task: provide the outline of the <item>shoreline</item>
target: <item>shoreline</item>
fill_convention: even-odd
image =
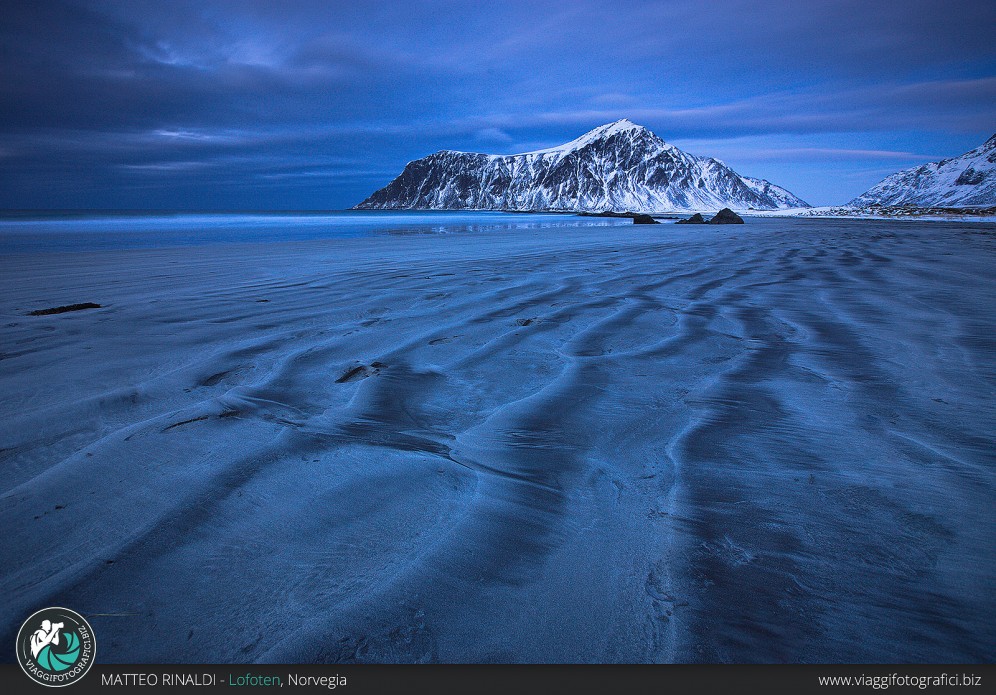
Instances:
[[[849,208],[845,206],[813,206],[808,208],[798,208],[767,210],[747,208],[729,208],[734,212],[744,217],[773,217],[803,219],[808,218],[831,219],[895,220],[990,222],[996,222],[996,207],[946,208],[942,207],[882,206],[883,213],[866,208]],[[700,209],[677,211],[593,211],[547,210],[401,208],[360,208],[352,207],[343,212],[368,212],[375,213],[408,212],[490,213],[581,216],[586,217],[631,218],[637,215],[647,215],[656,219],[681,219],[694,214],[715,214],[719,209]]]

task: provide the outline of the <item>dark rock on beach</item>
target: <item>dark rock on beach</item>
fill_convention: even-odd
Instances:
[[[724,208],[717,213],[709,222],[709,224],[744,224],[744,220],[738,215],[728,208]]]
[[[700,213],[696,213],[687,219],[678,220],[677,224],[705,224],[706,222],[702,215]]]
[[[81,310],[101,308],[101,304],[91,303],[87,302],[44,309],[35,310],[29,313],[32,316],[37,316],[58,314]]]

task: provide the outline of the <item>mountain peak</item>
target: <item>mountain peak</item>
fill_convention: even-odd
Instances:
[[[618,132],[628,130],[647,130],[645,127],[634,123],[628,119],[624,118],[618,120],[598,127],[594,129],[595,131]]]
[[[590,144],[604,140],[621,133],[630,133],[635,135],[644,134],[656,138],[654,134],[645,127],[624,118],[616,121],[599,126],[589,131],[574,140],[558,146],[527,152],[520,154],[530,155],[566,153],[580,149]]]
[[[616,121],[599,126],[591,130],[579,139],[592,138],[592,139],[609,137],[618,133],[629,132],[645,132],[653,135],[646,127],[634,123],[628,119],[624,118]]]
[[[409,163],[397,178],[356,206],[360,209],[473,209],[482,210],[633,211],[714,210],[726,207],[764,209],[807,207],[806,203],[787,191],[766,181],[743,177],[717,160],[689,155],[632,121],[622,119],[594,128],[573,141],[556,147],[513,155],[501,155],[444,151]]]

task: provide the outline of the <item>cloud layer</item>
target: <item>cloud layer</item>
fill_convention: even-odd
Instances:
[[[768,178],[815,203],[841,203],[873,184],[886,172],[970,149],[996,131],[996,55],[991,38],[996,12],[992,2],[618,2],[507,2],[499,8],[464,2],[374,3],[350,2],[8,2],[0,29],[0,207],[337,208],[353,204],[396,174],[407,161],[441,148],[511,153],[564,142],[601,123],[627,116],[695,154],[718,156],[742,173]]]

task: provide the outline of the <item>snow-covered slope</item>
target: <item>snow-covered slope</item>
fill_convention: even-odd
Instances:
[[[724,207],[766,209],[809,207],[806,203],[788,191],[763,180],[742,177],[717,159],[692,156],[669,144],[645,128],[624,119],[597,128],[562,146],[514,155],[492,155],[444,150],[409,163],[397,178],[355,207],[362,209],[434,209],[628,211],[648,212],[714,210]]]
[[[996,134],[982,145],[958,157],[947,159],[900,171],[891,175],[847,205],[855,207],[865,207],[871,205],[903,205],[955,207],[996,205]]]

